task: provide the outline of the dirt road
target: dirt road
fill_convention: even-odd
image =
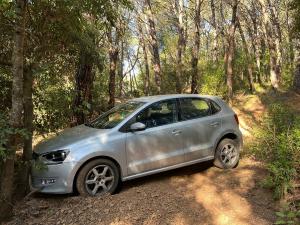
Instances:
[[[270,192],[260,187],[260,182],[265,174],[261,164],[245,157],[240,163],[239,167],[233,170],[224,171],[214,167],[209,163],[201,164],[143,178],[125,183],[120,193],[110,196],[91,198],[83,198],[78,196],[40,195],[18,204],[15,208],[15,218],[7,224],[90,224],[105,224],[118,225],[141,224],[172,224],[180,225],[207,224],[226,225],[253,224],[257,225],[270,224],[274,223],[274,203]]]

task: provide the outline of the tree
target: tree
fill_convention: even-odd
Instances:
[[[143,29],[141,20],[143,20],[139,17],[138,16],[137,23],[139,33],[141,46],[142,46],[143,56],[144,62],[143,60],[145,71],[144,89],[144,94],[147,95],[149,95],[150,91],[150,73],[148,59],[148,55],[146,45],[145,35]]]
[[[118,60],[119,51],[118,46],[119,39],[119,35],[118,31],[116,27],[112,27],[109,33],[108,32],[109,50],[109,83],[108,88],[109,96],[109,100],[108,104],[109,108],[112,108],[114,106],[115,102],[115,94],[116,72]]]
[[[152,54],[152,58],[154,74],[155,82],[158,95],[161,91],[161,68],[160,61],[159,48],[156,31],[154,17],[152,10],[151,0],[145,0],[146,14],[147,20],[149,24],[150,45],[151,46]]]
[[[216,19],[216,4],[215,0],[211,0],[210,3],[212,17],[211,15],[211,23],[213,27],[214,30],[213,35],[213,43],[212,58],[213,62],[216,62],[218,59],[218,51],[217,47],[218,43],[218,25]]]
[[[232,14],[231,23],[228,31],[227,40],[227,47],[225,55],[225,64],[227,81],[228,95],[228,99],[231,101],[233,97],[233,64],[235,45],[235,32],[237,24],[237,12],[239,0],[233,0],[231,3],[232,10]]]
[[[293,35],[298,41],[298,45],[299,47],[300,31],[300,2],[296,0],[294,0],[291,5],[291,7],[293,10],[294,23],[293,24]],[[296,64],[294,74],[294,80],[293,85],[296,91],[300,92],[300,57],[298,54],[298,58],[296,60]]]
[[[86,122],[86,112],[84,111],[89,110],[90,106],[91,108],[92,96],[92,92],[91,94],[94,78],[94,71],[93,73],[94,60],[92,55],[84,49],[80,50],[78,66],[75,76],[75,95],[73,105],[73,111],[74,118],[72,122],[73,125],[77,125],[82,124]]]
[[[265,38],[268,45],[269,52],[270,56],[269,57],[270,75],[270,79],[273,90],[277,90],[279,86],[280,71],[280,67],[278,64],[279,60],[277,58],[276,46],[276,42],[274,38],[274,33],[267,10],[267,8],[265,0],[259,0],[259,2],[261,6],[263,22],[264,30],[263,28]]]
[[[20,138],[17,131],[23,128],[22,114],[23,108],[23,73],[24,51],[25,26],[27,7],[27,0],[16,0],[15,5],[15,20],[14,43],[12,59],[12,72],[13,76],[12,91],[12,105],[9,124],[16,131],[10,135],[9,140],[8,151],[6,159],[3,164],[2,178],[1,181],[0,216],[1,218],[10,217],[12,214],[12,199],[14,175],[14,159],[16,150],[18,147],[20,142]]]
[[[194,44],[192,48],[192,57],[191,61],[192,71],[191,92],[192,93],[197,93],[198,91],[198,80],[199,76],[198,65],[199,57],[200,37],[200,25],[201,21],[200,17],[200,13],[202,1],[200,0],[196,0],[195,7],[194,24],[195,28],[194,37]],[[216,60],[215,58],[212,60]]]
[[[239,19],[237,17],[237,25],[239,29],[240,35],[241,37],[244,50],[246,56],[247,66],[248,75],[249,87],[250,92],[253,93],[253,88],[254,90],[253,83],[253,71],[252,56],[251,58],[249,47],[246,41],[244,34],[244,32],[241,26]]]
[[[184,17],[184,1],[182,0],[175,0],[173,8],[174,8],[174,12],[176,16],[176,20],[175,25],[177,27],[178,37],[177,47],[176,64],[176,79],[175,77],[176,83],[176,92],[178,93],[182,93],[181,75],[182,77],[183,75],[183,68],[182,57],[184,52],[185,42],[186,42],[185,38]]]

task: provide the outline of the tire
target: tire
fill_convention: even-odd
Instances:
[[[80,195],[87,196],[96,196],[106,194],[106,193],[113,194],[115,193],[119,185],[120,181],[120,173],[118,168],[115,163],[107,159],[97,159],[87,163],[84,167],[80,170],[76,180],[76,188]]]
[[[237,167],[239,161],[240,149],[238,141],[231,139],[226,138],[222,140],[221,141],[218,145],[215,152],[214,165],[219,168],[224,169],[231,169]],[[233,150],[232,148],[233,146]]]

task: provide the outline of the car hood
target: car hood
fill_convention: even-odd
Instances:
[[[87,125],[80,125],[75,127],[66,129],[58,134],[57,136],[45,140],[40,143],[35,147],[34,151],[39,154],[58,150],[67,149],[73,144],[77,142],[79,142],[85,139],[90,138],[94,136],[100,136],[107,133],[110,130],[106,129],[98,129],[86,126]]]

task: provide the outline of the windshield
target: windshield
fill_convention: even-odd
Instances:
[[[95,128],[102,129],[109,129],[113,128],[123,121],[126,118],[138,108],[144,104],[144,102],[131,101],[123,104],[118,105],[107,112],[103,114],[96,119],[90,123],[85,125]]]

